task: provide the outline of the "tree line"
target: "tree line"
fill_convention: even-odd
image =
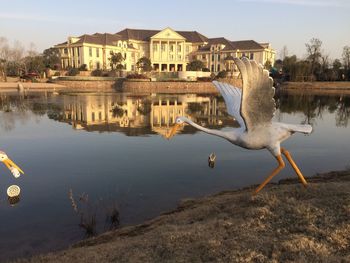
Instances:
[[[31,43],[28,50],[18,41],[15,41],[11,46],[5,37],[0,37],[0,79],[4,79],[6,81],[7,76],[21,76],[30,73],[34,73],[40,75],[44,72],[46,68],[56,69],[60,67],[60,62],[58,50],[54,48],[45,49],[42,54],[36,51],[35,45]]]
[[[274,67],[267,67],[270,71],[272,76],[276,78],[282,78],[287,81],[327,81],[350,80],[350,46],[343,46],[342,58],[332,60],[322,49],[322,41],[316,38],[312,38],[309,43],[305,44],[307,55],[305,59],[301,59],[294,55],[288,56],[288,51],[286,45],[281,52],[281,58],[275,61]]]

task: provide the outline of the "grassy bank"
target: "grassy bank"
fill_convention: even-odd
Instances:
[[[270,184],[258,196],[252,196],[252,188],[235,191],[229,191],[196,200],[189,200],[182,202],[176,210],[164,214],[150,221],[140,225],[127,227],[90,239],[83,241],[64,251],[39,256],[18,262],[350,262],[350,171],[328,173],[309,178],[309,187],[305,189],[295,180],[283,180],[278,184]]]

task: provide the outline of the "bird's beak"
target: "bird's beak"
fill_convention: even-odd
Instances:
[[[183,124],[178,124],[176,123],[172,128],[165,136],[165,138],[169,140],[170,139],[175,135],[177,131],[182,125]]]
[[[11,168],[16,168],[20,173],[24,174],[23,170],[18,166],[9,158],[5,159],[3,162],[7,167],[11,172]]]

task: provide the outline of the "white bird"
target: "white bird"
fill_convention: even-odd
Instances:
[[[0,162],[3,162],[9,170],[10,170],[14,177],[18,178],[20,175],[20,173],[24,174],[24,173],[21,168],[20,168],[9,158],[5,152],[0,151]]]
[[[168,139],[175,135],[177,129],[185,123],[186,123],[206,133],[221,137],[238,146],[251,150],[268,149],[278,162],[278,167],[274,169],[261,185],[255,189],[255,194],[259,192],[269,181],[286,166],[282,158],[281,153],[285,156],[292,166],[304,186],[306,186],[307,182],[287,150],[281,147],[280,144],[296,132],[307,134],[311,133],[312,129],[311,125],[301,125],[287,124],[279,122],[272,122],[272,118],[276,110],[274,98],[274,93],[273,80],[269,76],[269,72],[255,62],[251,61],[246,58],[241,59],[235,58],[234,61],[241,73],[243,85],[242,89],[233,86],[228,84],[215,81],[213,83],[224,98],[228,114],[232,116],[238,122],[240,126],[229,131],[222,131],[204,128],[185,117],[177,117],[175,121],[175,125],[167,136]]]

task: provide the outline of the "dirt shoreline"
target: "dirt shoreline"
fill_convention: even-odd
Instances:
[[[16,262],[350,262],[350,170],[338,172],[332,172],[308,178],[309,186],[305,188],[301,186],[295,178],[282,180],[276,184],[269,184],[258,196],[252,196],[252,190],[254,186],[239,190],[222,192],[215,195],[193,200],[183,201],[175,210],[165,213],[154,219],[139,225],[126,227],[89,239],[80,242],[65,250],[15,261]]]

